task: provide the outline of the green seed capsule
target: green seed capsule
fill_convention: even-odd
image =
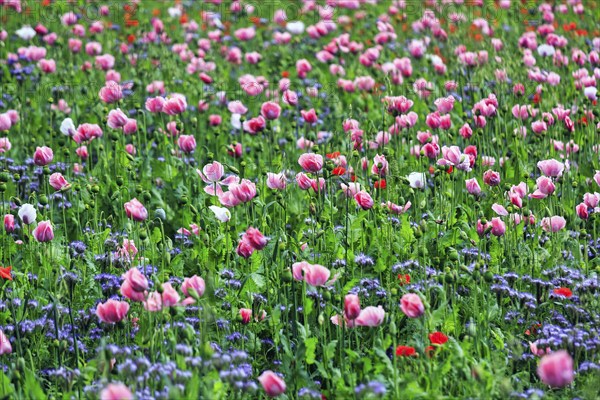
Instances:
[[[489,283],[493,281],[493,273],[490,271],[488,271],[484,273],[484,280]]]
[[[291,271],[288,269],[284,271],[281,277],[284,282],[288,283],[292,282],[293,278]]]
[[[447,249],[449,250],[447,254],[449,259],[452,261],[456,261],[459,259],[459,255],[456,249],[451,248]]]

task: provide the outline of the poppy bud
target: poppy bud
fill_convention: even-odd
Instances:
[[[229,165],[226,165],[227,169],[233,173],[239,175],[239,173],[240,173],[238,169],[233,166]]]
[[[450,248],[448,250],[448,258],[452,261],[456,261],[459,259],[459,255],[456,249]]]
[[[323,325],[323,322],[324,324],[325,319],[323,315],[323,313],[320,313],[318,317],[318,321],[319,325]]]

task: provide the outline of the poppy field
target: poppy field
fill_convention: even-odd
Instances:
[[[596,0],[457,0],[0,0],[0,191],[3,220],[0,250],[0,397],[4,399],[555,399],[600,399],[600,113],[597,89],[600,78],[600,17]]]

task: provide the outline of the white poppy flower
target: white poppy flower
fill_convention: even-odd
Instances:
[[[425,173],[413,172],[406,177],[408,178],[411,188],[421,189],[425,186],[426,182],[426,178]]]
[[[209,207],[210,210],[214,213],[216,218],[221,222],[228,222],[231,218],[231,214],[229,210],[227,208],[215,206],[214,205]]]

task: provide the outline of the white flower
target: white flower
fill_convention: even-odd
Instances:
[[[36,31],[32,28],[29,26],[23,26],[23,27],[15,32],[21,39],[25,40],[29,40],[36,36]]]
[[[37,213],[33,205],[27,203],[22,205],[18,212],[18,215],[24,224],[29,225],[36,221]]]
[[[216,27],[220,29],[224,29],[225,28],[220,19],[215,15],[215,16],[212,20]]]
[[[587,98],[593,101],[594,100],[596,100],[597,91],[596,87],[592,87],[594,86],[590,87],[586,87],[584,90],[584,93]]]
[[[426,178],[425,173],[413,172],[407,176],[407,178],[412,188],[420,189],[424,187],[426,182]]]
[[[542,45],[538,46],[537,51],[540,56],[554,56],[555,52],[555,48],[553,46],[546,44],[540,44]]]
[[[304,32],[305,26],[303,22],[299,21],[295,21],[291,22],[287,22],[286,29],[291,33],[295,35],[298,35],[303,33]]]
[[[170,7],[168,10],[169,15],[173,18],[180,17],[182,14],[181,9],[176,7]]]
[[[231,217],[231,213],[230,212],[227,208],[215,206],[214,205],[209,207],[210,210],[214,213],[216,218],[220,221],[223,222],[227,222],[229,221]]]
[[[231,117],[231,126],[236,129],[241,129],[242,125],[240,120],[241,116],[240,114],[232,114]]]
[[[65,118],[62,122],[60,128],[61,133],[66,136],[72,136],[75,131],[75,126],[72,119],[70,118]]]
[[[435,65],[439,65],[444,64],[442,59],[439,56],[430,54],[426,54],[425,57],[426,58],[430,60],[431,60],[432,64]]]

